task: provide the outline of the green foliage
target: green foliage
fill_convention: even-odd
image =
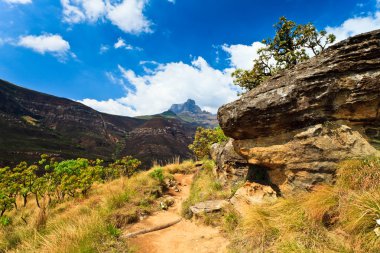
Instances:
[[[162,168],[161,167],[157,167],[159,168],[155,168],[152,172],[151,171],[149,175],[153,178],[161,183],[164,181],[164,173]]]
[[[130,177],[134,174],[135,174],[138,168],[141,164],[141,161],[132,157],[133,156],[126,156],[119,160],[117,160],[113,163],[109,165],[109,170],[107,170],[107,174],[106,177],[109,178],[116,178],[122,176]]]
[[[309,23],[304,25],[302,24],[297,25],[296,23],[283,17],[281,17],[278,23],[277,22],[274,26],[276,33],[274,38],[263,40],[265,46],[258,50],[258,59],[254,60],[254,64],[252,70],[247,70],[237,69],[232,75],[234,79],[234,83],[246,90],[250,90],[256,87],[269,77],[274,75],[280,71],[280,70],[287,69],[310,58],[306,51],[311,51],[313,55],[318,55],[327,48],[327,46],[335,41],[335,36],[324,31],[318,31],[313,24]]]
[[[193,143],[189,145],[189,149],[194,153],[198,160],[199,159],[207,158],[209,157],[211,145],[215,143],[220,143],[229,139],[224,135],[223,130],[219,127],[213,128],[215,129],[211,129],[200,127],[198,127],[196,131],[195,136]]]
[[[0,216],[0,225],[4,227],[9,226],[12,222],[11,218],[10,218],[6,216],[2,216],[1,218]]]
[[[110,235],[117,238],[121,236],[120,235],[122,234],[122,231],[118,228],[112,224],[109,224],[107,227],[107,231],[109,234]]]

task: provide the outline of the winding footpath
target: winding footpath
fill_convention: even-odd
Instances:
[[[178,223],[165,229],[145,234],[129,239],[130,245],[136,248],[138,253],[191,253],[195,252],[200,253],[223,253],[227,251],[228,240],[221,235],[218,228],[197,224],[188,220],[183,219]],[[179,185],[180,192],[169,191],[168,195],[174,197],[176,203],[166,211],[159,211],[146,219],[126,229],[125,234],[131,233],[145,229],[148,229],[163,224],[172,222],[181,218],[180,213],[182,202],[188,198],[192,181],[193,175],[183,175],[177,174],[175,178]]]

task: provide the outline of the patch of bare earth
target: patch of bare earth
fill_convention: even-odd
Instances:
[[[218,228],[197,224],[188,220],[183,219],[178,223],[165,229],[145,234],[129,239],[130,243],[137,248],[137,252],[142,253],[191,253],[195,252],[200,253],[219,253],[226,252],[227,245],[229,244],[228,240],[221,235]],[[175,204],[167,211],[161,211],[156,213],[144,220],[128,228],[125,232],[126,234],[158,226],[172,222],[181,218],[180,213],[182,202],[188,198],[192,181],[193,175],[184,175],[176,174],[175,178],[179,185],[180,192],[169,191],[168,195],[174,196]]]

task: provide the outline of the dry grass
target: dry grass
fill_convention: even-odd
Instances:
[[[161,183],[149,176],[149,171],[135,175],[131,179],[121,178],[105,184],[96,185],[87,198],[75,199],[51,206],[45,210],[36,208],[31,200],[27,207],[11,212],[12,222],[11,226],[0,227],[0,252],[47,252],[51,253],[58,252],[129,252],[127,243],[119,238],[121,228],[125,225],[138,220],[140,215],[150,213],[157,209],[158,205],[155,201],[162,193]]]
[[[315,188],[313,192],[291,197],[287,199],[279,199],[276,203],[252,207],[249,214],[240,223],[236,230],[230,233],[232,243],[230,247],[231,252],[356,252],[380,252],[380,238],[373,232],[377,226],[375,221],[380,218],[380,159],[376,158],[346,161],[340,165],[336,186],[322,186]]]
[[[194,161],[191,160],[187,160],[181,163],[178,161],[174,162],[163,167],[163,170],[168,173],[173,174],[179,173],[180,174],[191,174],[195,172],[196,170],[196,169]]]
[[[380,158],[372,157],[361,160],[349,160],[341,163],[339,172],[338,177],[337,185],[340,189],[351,190],[361,192],[363,191],[380,190]]]

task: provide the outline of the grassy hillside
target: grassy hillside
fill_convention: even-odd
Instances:
[[[121,237],[123,228],[132,223],[138,222],[140,218],[160,209],[160,199],[166,190],[165,178],[172,178],[172,173],[188,173],[194,171],[195,167],[191,160],[180,164],[171,164],[163,168],[155,167],[148,171],[138,173],[129,178],[124,176],[106,183],[96,183],[85,196],[81,195],[69,196],[61,201],[54,199],[49,203],[47,198],[40,198],[40,208],[37,207],[34,196],[30,195],[24,208],[22,198],[17,198],[17,208],[6,212],[0,219],[0,252],[126,252],[135,252],[127,241]]]
[[[183,215],[190,219],[189,206],[201,201],[216,199],[229,199],[240,185],[223,186],[213,174],[214,162],[205,160],[201,170],[196,169],[194,163],[188,161],[181,164],[176,163],[163,167],[156,167],[146,172],[139,173],[129,178],[124,177],[105,183],[96,183],[87,196],[68,197],[65,201],[52,203],[48,206],[41,200],[41,208],[37,207],[31,195],[26,207],[22,207],[22,199],[18,199],[18,209],[7,212],[0,220],[0,252],[134,252],[134,248],[122,236],[122,231],[129,224],[139,221],[140,217],[151,214],[160,208],[161,197],[165,191],[165,178],[171,178],[173,173],[196,173],[191,189],[190,196],[183,204]],[[252,206],[247,215],[242,218],[231,206],[219,213],[205,214],[197,217],[197,220],[211,226],[218,226],[231,243],[229,248],[230,252],[351,252],[379,252],[380,248],[379,226],[376,221],[380,218],[380,158],[368,158],[367,159],[346,161],[340,164],[336,184],[332,186],[326,185],[317,187],[313,192],[305,193],[285,199],[281,198],[276,203]]]

